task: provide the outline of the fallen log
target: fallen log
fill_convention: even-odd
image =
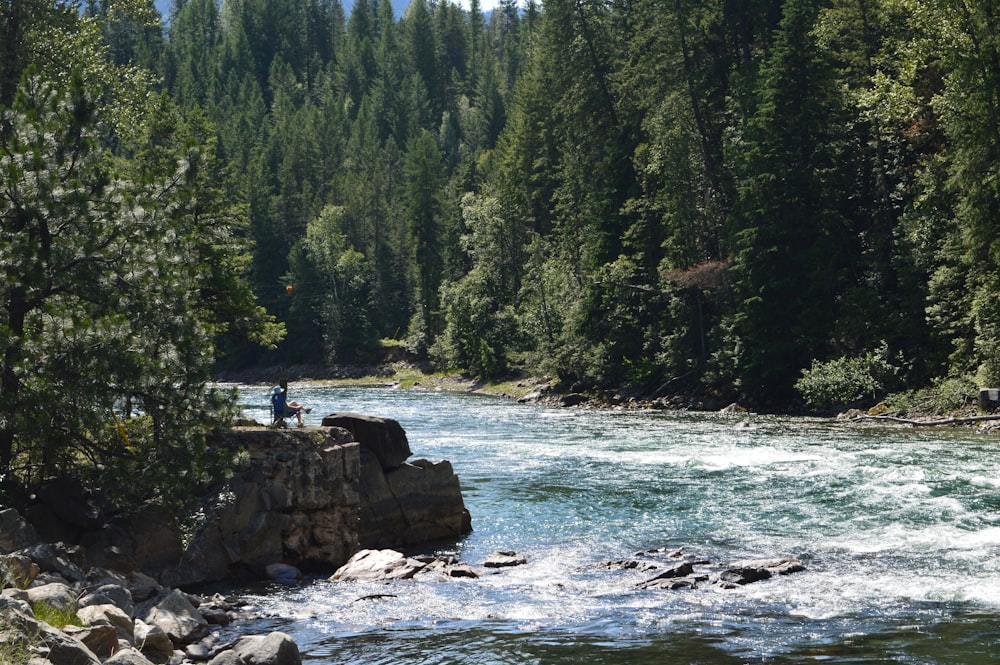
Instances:
[[[988,415],[961,417],[952,417],[940,419],[928,420],[917,420],[885,415],[860,415],[854,416],[849,419],[852,422],[856,422],[869,420],[893,422],[915,426],[938,426],[968,424],[987,421],[1000,420],[1000,414]]]

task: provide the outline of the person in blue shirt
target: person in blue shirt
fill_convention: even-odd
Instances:
[[[273,387],[271,391],[271,399],[273,419],[274,424],[283,423],[284,419],[294,416],[297,420],[297,424],[301,427],[303,425],[302,416],[303,413],[309,414],[312,410],[295,401],[288,402],[287,397],[287,380],[282,379],[277,386]]]

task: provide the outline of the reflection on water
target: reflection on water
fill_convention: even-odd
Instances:
[[[353,411],[397,418],[406,429],[415,457],[450,459],[461,480],[475,532],[444,549],[476,567],[495,549],[514,549],[528,558],[529,564],[472,580],[365,585],[315,580],[301,587],[251,594],[261,619],[238,627],[255,633],[278,628],[294,636],[309,663],[803,663],[988,663],[1000,653],[1000,507],[997,440],[969,432],[865,429],[819,420],[549,409],[478,396],[385,389],[342,389],[292,386],[294,397],[313,407],[312,424],[331,411]],[[718,564],[750,557],[797,556],[808,571],[726,591],[711,586],[687,591],[640,590],[636,586],[651,574],[597,565],[661,547],[675,547]],[[241,388],[247,415],[267,421],[266,385]],[[357,601],[373,592],[389,596],[377,601]]]

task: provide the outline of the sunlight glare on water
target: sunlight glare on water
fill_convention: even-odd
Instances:
[[[317,424],[325,412],[350,411],[395,418],[405,427],[415,458],[449,459],[460,478],[475,532],[442,549],[477,567],[494,550],[517,550],[529,564],[471,580],[364,585],[314,580],[302,587],[249,594],[261,618],[236,628],[250,633],[279,628],[296,638],[307,663],[659,663],[826,662],[987,663],[1000,650],[1000,509],[997,439],[971,432],[864,428],[822,420],[703,414],[554,409],[481,396],[383,388],[335,388],[293,384],[291,395],[315,409],[307,424]],[[653,548],[675,548],[712,562],[794,555],[808,570],[727,591],[710,585],[687,591],[643,590],[636,586],[654,573],[608,567],[607,562],[634,558],[664,564]],[[240,386],[245,414],[267,422],[267,386]],[[357,600],[378,593],[379,600]]]

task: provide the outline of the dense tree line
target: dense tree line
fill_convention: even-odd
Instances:
[[[178,106],[202,110],[217,131],[227,200],[247,207],[254,244],[251,281],[260,300],[288,326],[290,337],[265,362],[347,362],[366,358],[382,338],[404,339],[413,351],[440,364],[492,377],[520,367],[597,387],[627,386],[649,396],[673,390],[713,391],[786,405],[798,380],[877,354],[881,371],[860,383],[877,391],[956,377],[1000,383],[1000,270],[996,261],[1000,108],[997,14],[992,4],[975,0],[758,0],[742,2],[548,0],[542,4],[505,1],[487,17],[475,1],[467,11],[448,1],[414,0],[399,19],[387,1],[360,0],[347,17],[339,0],[176,0],[164,35],[105,22],[111,48],[157,73]],[[233,347],[229,362],[262,361]]]

